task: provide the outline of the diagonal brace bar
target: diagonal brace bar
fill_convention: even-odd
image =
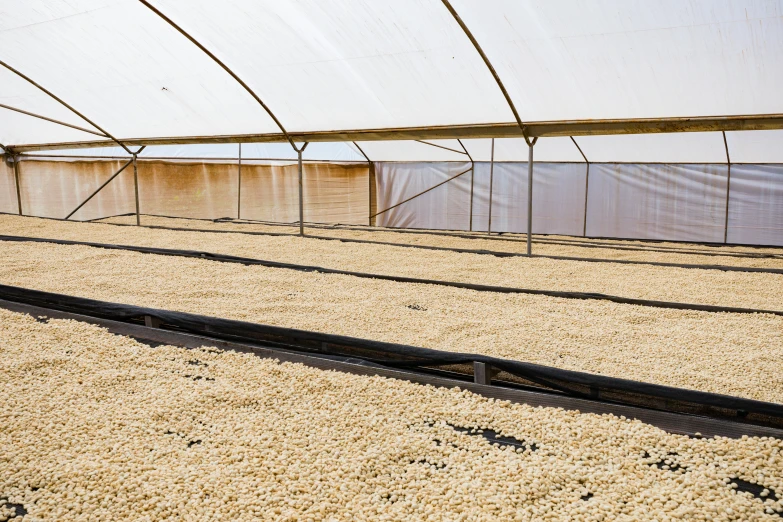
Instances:
[[[400,202],[377,213],[370,217],[375,217],[395,208],[420,196],[463,175],[472,170],[472,167],[471,167],[446,180],[439,183],[423,191]]]
[[[95,196],[106,186],[128,167],[132,163],[133,159],[129,159],[124,165],[102,184],[92,193],[80,204],[63,219],[67,220],[69,219],[79,210]]]
[[[3,104],[0,104],[0,108],[2,108],[36,118],[81,131],[106,138],[111,138],[104,133],[88,129],[75,125],[41,115]]]

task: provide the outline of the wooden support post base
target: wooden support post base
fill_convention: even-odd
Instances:
[[[492,374],[492,368],[489,364],[481,362],[473,362],[474,370],[474,383],[478,384],[489,385],[491,384]]]

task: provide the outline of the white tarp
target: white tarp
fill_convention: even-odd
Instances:
[[[689,132],[674,134],[645,134],[598,136],[582,136],[574,138],[590,162],[657,163],[727,163],[726,149],[721,132]],[[756,132],[747,132],[752,136]]]
[[[729,150],[732,162],[737,163],[772,163],[783,164],[783,130],[771,130],[767,131],[737,132],[730,132],[726,133]]]
[[[726,223],[727,166],[716,164],[590,164],[586,213],[585,209],[586,163],[535,163],[533,195],[533,233],[581,235],[586,231],[586,236],[714,242],[723,243]],[[378,216],[377,224],[381,226],[487,231],[489,208],[489,163],[477,161],[473,181],[472,220],[471,215],[471,176],[470,172]],[[729,204],[728,243],[783,245],[783,165],[732,165],[731,194]],[[469,168],[467,163],[421,163],[381,162],[375,164],[379,211],[413,196]],[[527,163],[506,163],[494,164],[492,199],[492,232],[527,232]]]
[[[534,179],[533,230],[538,233],[582,235],[586,163],[536,163]],[[471,226],[471,172],[409,201],[378,217],[377,225],[396,227],[469,230]],[[469,168],[469,163],[376,163],[377,194],[379,211],[400,202]],[[527,163],[495,163],[492,175],[492,232],[522,232],[527,230]],[[476,162],[473,182],[472,230],[487,230],[489,217],[490,164],[485,162]]]
[[[453,5],[495,67],[523,121],[783,114],[783,5],[780,1],[758,0],[555,0],[452,0]],[[515,122],[514,117],[486,65],[441,0],[400,0],[393,2],[362,0],[224,0],[152,0],[153,4],[228,65],[268,106],[288,130],[309,132]],[[217,136],[281,132],[272,119],[242,86],[200,49],[138,0],[0,0],[0,59],[32,78],[119,138]],[[96,136],[0,109],[0,143],[7,145],[93,140]],[[90,126],[28,83],[0,67],[0,102],[80,126]]]
[[[622,164],[591,164],[590,169],[588,197],[587,236],[715,242],[722,242],[724,234],[727,170],[726,165]]]
[[[783,165],[750,165],[738,164],[731,167],[731,186],[729,203],[728,242],[767,245],[783,245]]]
[[[783,113],[783,98],[780,93],[783,77],[783,4],[778,1],[752,0],[599,0],[451,0],[453,5],[481,45],[503,81],[523,120],[536,121],[584,119],[631,118],[773,113]]]
[[[376,224],[380,226],[407,228],[455,229],[468,229],[469,217],[470,174],[469,172],[428,192],[377,216]],[[377,193],[377,212],[383,211],[470,168],[470,163],[443,162],[439,163],[384,163],[375,163],[375,170]]]

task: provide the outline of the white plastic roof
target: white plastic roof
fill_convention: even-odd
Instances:
[[[452,5],[490,60],[523,121],[783,114],[783,0],[451,0]],[[149,0],[155,7],[221,60],[260,97],[288,132],[307,132],[504,123],[516,121],[487,65],[441,0]],[[279,133],[281,129],[259,103],[207,54],[139,0],[0,0],[0,59],[49,90],[111,134],[121,139],[164,137],[174,138]],[[586,137],[577,139],[590,161],[666,161],[655,150],[681,161],[721,161],[725,156],[720,132],[666,137]],[[88,133],[0,108],[0,143],[5,145],[86,142],[98,138]],[[0,103],[90,129],[91,125],[6,68],[0,66]],[[751,131],[727,133],[730,147],[736,144],[741,161],[780,161],[780,134],[773,130],[757,141]],[[545,161],[583,161],[569,138],[542,138],[536,146],[536,158]],[[369,145],[360,144],[371,159],[404,159],[418,154],[412,144]],[[496,140],[496,160],[527,159],[523,140]],[[486,140],[463,140],[478,160],[488,160]]]

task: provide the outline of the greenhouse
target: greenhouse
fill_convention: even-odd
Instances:
[[[208,2],[204,0],[0,0],[0,382],[0,521],[16,520],[779,520],[783,507],[783,206],[783,2],[763,0],[545,1],[531,0],[301,0]]]

